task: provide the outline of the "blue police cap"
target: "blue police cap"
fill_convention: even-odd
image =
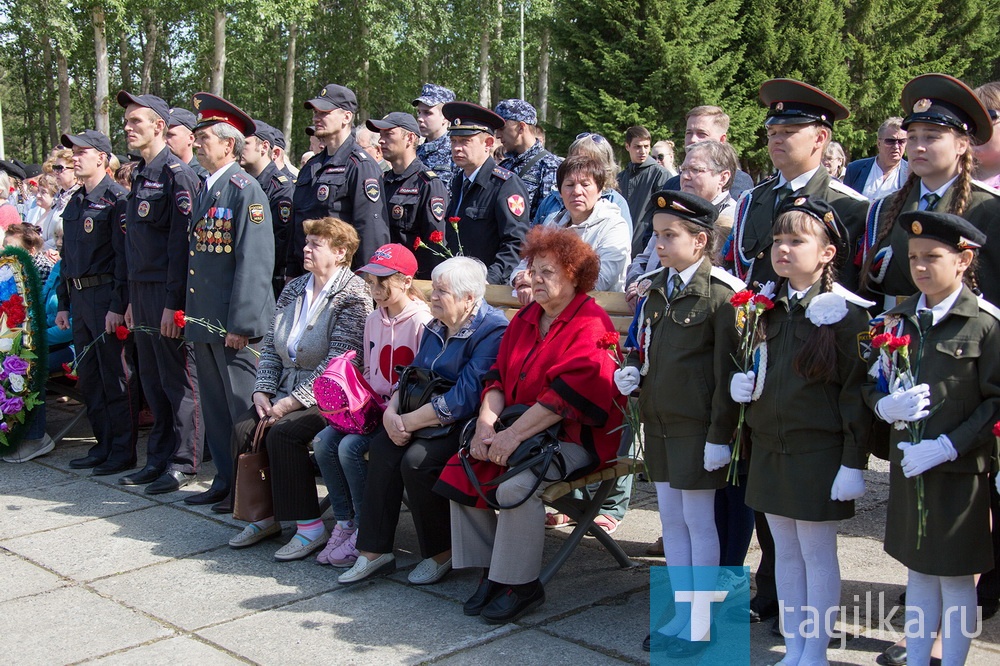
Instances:
[[[418,103],[423,103],[429,106],[434,106],[454,101],[456,97],[454,91],[439,85],[431,83],[427,83],[423,85],[420,95],[411,102],[411,106],[417,106]]]
[[[514,98],[501,101],[495,108],[495,113],[507,121],[523,122],[530,125],[537,125],[537,115],[536,110],[531,104],[526,101]]]
[[[197,122],[195,114],[187,109],[176,107],[171,107],[169,111],[168,127],[184,126],[189,130],[193,131]]]
[[[157,96],[149,94],[143,95],[134,95],[123,90],[118,92],[116,99],[118,103],[122,108],[127,108],[131,104],[133,104],[150,109],[159,116],[169,125],[170,120],[169,107],[167,103],[161,98]]]

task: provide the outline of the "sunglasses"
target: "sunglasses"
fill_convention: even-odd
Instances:
[[[665,155],[661,154],[657,154],[652,156],[655,160],[661,162],[665,161]]]
[[[68,168],[70,168],[64,165],[60,164],[53,164],[51,168],[54,173],[61,173]]]
[[[901,139],[885,138],[881,141],[887,146],[904,146],[907,140],[905,138]]]
[[[604,142],[606,140],[602,135],[594,133],[587,132],[583,132],[576,136],[576,140],[587,138],[591,138],[593,142],[598,143]]]

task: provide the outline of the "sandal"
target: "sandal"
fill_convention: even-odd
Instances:
[[[604,530],[609,535],[614,533],[617,529],[619,525],[619,521],[609,515],[601,514],[594,519],[594,524]]]
[[[566,514],[554,512],[546,512],[545,525],[546,529],[554,529],[568,527],[576,525],[576,521],[567,516]]]

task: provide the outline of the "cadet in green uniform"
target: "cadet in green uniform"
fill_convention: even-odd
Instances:
[[[791,197],[780,206],[774,226],[770,260],[779,278],[773,309],[763,312],[760,334],[762,338],[756,372],[734,374],[729,388],[734,401],[748,404],[746,412],[752,443],[746,497],[749,506],[765,514],[775,543],[775,572],[787,653],[781,663],[823,664],[840,600],[840,577],[837,549],[837,521],[854,516],[854,501],[865,493],[863,475],[872,416],[860,396],[866,373],[862,342],[867,330],[871,303],[844,289],[833,279],[844,262],[849,260],[850,236],[832,206],[819,198]],[[804,635],[801,626],[816,612],[824,625]]]
[[[628,367],[615,372],[615,382],[623,395],[630,395],[641,382],[645,387],[638,398],[645,435],[645,459],[650,478],[655,484],[664,538],[663,543],[671,578],[686,576],[689,580],[675,580],[674,589],[691,589],[691,572],[683,567],[718,567],[720,559],[719,539],[715,525],[715,490],[726,486],[726,472],[738,409],[730,400],[723,377],[728,378],[737,346],[735,311],[729,300],[744,284],[712,263],[715,254],[717,209],[709,202],[695,195],[678,191],[660,191],[652,196],[655,250],[663,267],[653,274],[633,324],[639,349],[629,355]],[[649,637],[643,648],[677,657],[692,655],[710,644],[700,636],[692,636],[690,607],[677,605],[678,611],[670,622]]]
[[[916,369],[914,387],[903,386],[890,393],[892,375],[880,354],[864,392],[866,401],[884,421],[900,424],[924,419],[920,442],[910,442],[909,430],[892,429],[890,488],[884,549],[907,567],[907,658],[909,664],[928,664],[935,631],[941,626],[943,663],[964,664],[977,622],[974,575],[993,567],[989,520],[988,473],[995,442],[991,431],[1000,407],[1000,311],[973,292],[970,268],[987,237],[969,222],[955,215],[928,211],[911,211],[900,214],[897,224],[907,235],[911,278],[920,291],[883,315],[872,333],[909,336],[909,358]],[[924,531],[921,536],[917,481],[923,484]]]
[[[927,74],[912,79],[902,90],[902,106],[909,114],[901,125],[907,132],[907,152],[911,174],[902,188],[893,195],[873,203],[868,213],[864,242],[863,289],[877,295],[881,309],[889,309],[916,292],[906,259],[907,249],[907,234],[894,223],[903,211],[933,210],[962,216],[988,235],[1000,212],[1000,198],[994,190],[972,179],[973,161],[972,145],[989,142],[993,132],[993,125],[987,111],[974,92],[957,79],[941,74]],[[1000,250],[987,247],[981,257],[978,271],[993,291],[1000,283]]]

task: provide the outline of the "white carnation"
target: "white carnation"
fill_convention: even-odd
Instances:
[[[21,393],[24,388],[24,378],[20,375],[14,374],[10,374],[8,378],[11,388],[15,393]]]
[[[830,292],[816,295],[810,302],[806,310],[806,316],[809,321],[817,326],[830,325],[838,322],[846,317],[848,310],[845,298],[838,294]]]
[[[13,339],[4,337],[0,339],[0,352],[11,352],[13,345]]]

